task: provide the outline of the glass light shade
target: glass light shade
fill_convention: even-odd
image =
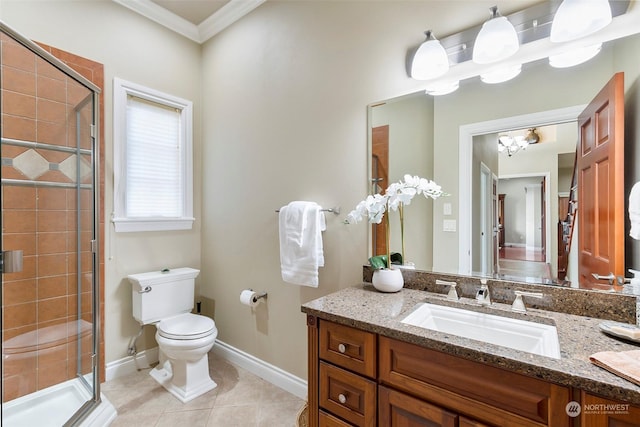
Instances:
[[[474,43],[473,54],[472,58],[475,63],[482,64],[487,64],[499,61],[508,58],[517,52],[519,48],[519,42],[517,33],[514,27],[507,18],[499,15],[496,9],[492,9],[493,17],[484,23]]]
[[[424,80],[434,79],[443,75],[449,70],[449,62],[447,54],[444,48],[438,40],[434,38],[431,32],[426,31],[427,40],[423,42],[416,52],[412,61],[411,76],[413,79]]]
[[[512,66],[505,67],[492,71],[485,73],[480,75],[482,82],[490,84],[495,84],[505,82],[514,78],[520,74],[522,67],[520,64]]]
[[[564,0],[557,10],[552,23],[550,38],[551,42],[565,42],[577,39],[593,33],[603,28],[612,21],[612,15],[610,6],[608,0]]]
[[[455,91],[459,88],[459,81],[455,81],[451,82],[443,82],[431,85],[426,88],[425,93],[428,95],[436,96],[445,95],[451,93]]]
[[[553,55],[549,57],[549,64],[555,68],[568,68],[585,62],[596,56],[600,51],[602,47],[602,42],[597,44],[588,46],[572,50],[561,54]]]

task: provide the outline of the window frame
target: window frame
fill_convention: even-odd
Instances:
[[[114,100],[114,189],[113,197],[114,207],[112,221],[116,232],[167,231],[192,229],[194,220],[193,213],[193,102],[115,77],[114,78],[113,92]],[[181,168],[183,183],[183,211],[180,217],[126,217],[126,196],[127,192],[126,171],[127,140],[126,136],[127,122],[127,102],[128,96],[132,96],[180,110],[182,160]]]

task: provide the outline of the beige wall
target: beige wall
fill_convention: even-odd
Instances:
[[[367,225],[343,226],[343,216],[328,215],[324,237],[326,266],[321,269],[319,289],[301,288],[283,283],[280,277],[276,209],[294,199],[314,200],[326,206],[340,205],[346,214],[367,192],[367,143],[366,105],[421,89],[423,84],[407,78],[405,64],[407,51],[423,41],[422,31],[430,27],[438,34],[454,32],[482,22],[494,0],[407,2],[268,1],[201,47],[110,1],[0,1],[0,19],[26,36],[105,64],[105,142],[107,146],[106,212],[112,210],[112,77],[116,76],[195,101],[195,230],[188,232],[116,235],[109,229],[104,246],[106,253],[106,362],[125,357],[129,338],[138,330],[130,314],[130,288],[123,280],[126,274],[169,266],[189,265],[203,270],[199,281],[207,312],[214,313],[221,340],[298,376],[306,378],[306,330],[299,304],[359,281],[367,253]],[[449,193],[457,216],[457,125],[525,111],[524,104],[515,106],[506,96],[515,90],[520,97],[562,91],[584,79],[580,70],[569,70],[564,77],[550,80],[545,74],[517,80],[528,85],[516,90],[514,83],[476,90],[470,105],[459,105],[459,94],[436,99],[435,138],[452,144],[435,152],[435,177]],[[268,302],[253,313],[237,301],[241,289],[250,287],[269,292]],[[440,255],[457,252],[457,237],[443,235],[436,226],[434,233]],[[586,102],[582,95],[569,94],[553,108]],[[507,1],[500,7],[504,14],[533,2]],[[435,224],[442,224],[442,200],[434,202]],[[599,74],[603,83],[611,74],[609,67]],[[445,113],[455,111],[457,119],[446,119]],[[154,346],[153,339],[147,334],[146,346]],[[448,267],[447,260],[437,260],[442,267]],[[467,13],[471,4],[479,13]]]
[[[202,156],[201,140],[200,46],[110,1],[4,1],[0,1],[0,20],[27,37],[104,64],[105,90],[102,95],[105,103],[104,119],[105,169],[105,215],[107,221],[113,209],[113,110],[112,95],[113,77],[117,77],[194,101],[194,155],[197,160]],[[102,248],[105,258],[105,358],[107,363],[125,357],[130,338],[138,332],[139,325],[132,317],[131,288],[126,278],[128,274],[178,266],[200,267],[201,189],[201,163],[195,160],[194,210],[196,221],[192,231],[156,233],[115,233],[111,224],[107,224]],[[147,327],[146,334],[140,342],[139,349],[155,347],[154,327]]]

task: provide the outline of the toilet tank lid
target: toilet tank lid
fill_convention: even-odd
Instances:
[[[177,280],[194,279],[198,276],[200,270],[184,267],[183,268],[167,269],[143,273],[133,274],[127,276],[130,282],[135,286],[142,288],[168,282],[172,282]]]

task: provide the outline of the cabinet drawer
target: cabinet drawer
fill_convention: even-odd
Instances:
[[[320,383],[319,398],[319,406],[357,426],[376,426],[376,383],[367,379],[324,362],[320,362],[319,379]]]
[[[407,343],[380,336],[379,341],[379,356],[380,360],[379,373],[380,382],[455,411],[470,418],[475,418],[491,424],[517,426],[543,425],[568,426],[572,423],[565,411],[566,404],[571,400],[568,388],[562,387],[540,380]]]
[[[319,329],[320,333],[319,340],[320,340],[319,351],[320,358],[342,367],[373,379],[376,378],[376,335],[368,332],[326,321],[321,321]]]
[[[319,427],[352,427],[352,425],[329,414],[323,411],[320,411],[319,418]]]

